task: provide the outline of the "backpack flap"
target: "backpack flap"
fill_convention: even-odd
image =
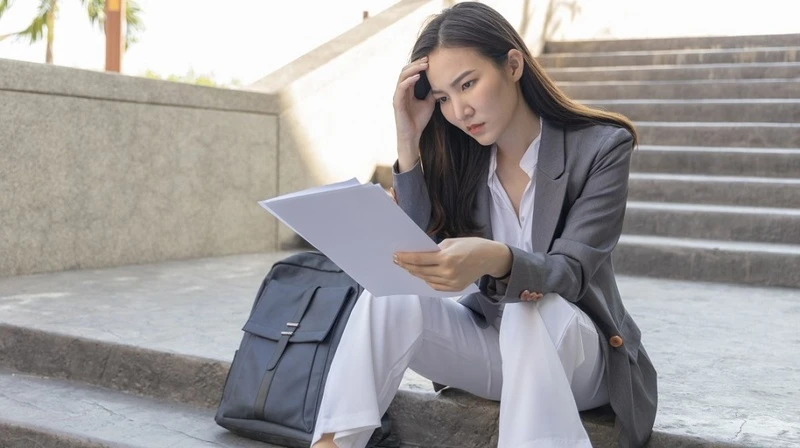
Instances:
[[[280,341],[282,333],[291,332],[288,343],[323,342],[339,316],[342,308],[354,291],[353,286],[309,287],[283,283],[273,279],[264,290],[266,296],[261,299],[248,320],[242,329],[247,332],[274,341]],[[299,314],[300,319],[296,319]]]

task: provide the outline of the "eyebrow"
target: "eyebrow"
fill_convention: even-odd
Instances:
[[[469,70],[464,72],[457,77],[449,86],[454,87],[460,82],[467,76],[473,73],[476,70],[472,69],[474,70]],[[438,90],[432,89],[431,92],[434,93],[442,93],[444,92]]]

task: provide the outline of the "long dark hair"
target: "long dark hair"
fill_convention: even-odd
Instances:
[[[589,108],[570,100],[542,70],[519,35],[505,18],[489,6],[475,2],[463,2],[445,10],[427,23],[416,41],[411,57],[412,62],[440,48],[470,48],[493,61],[499,67],[503,66],[511,49],[517,49],[525,55],[523,73],[519,82],[524,100],[533,111],[544,119],[568,127],[576,127],[597,124],[607,124],[625,128],[632,134],[635,146],[637,142],[637,134],[632,123],[622,115]],[[472,217],[480,182],[486,182],[485,172],[491,153],[483,146],[446,120],[437,104],[431,119],[422,133],[420,141],[420,155],[432,208],[428,234],[442,238],[481,235],[481,230]]]

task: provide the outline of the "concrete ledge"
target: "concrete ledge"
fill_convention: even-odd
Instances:
[[[277,194],[279,126],[277,114],[270,113],[270,95],[209,88],[88,71],[3,60],[0,64],[0,138],[4,161],[0,166],[0,276],[6,276],[111,266],[276,249],[276,221],[257,205],[257,201]]]
[[[55,432],[47,428],[37,425],[6,421],[0,417],[0,444],[5,448],[29,448],[33,446],[37,447],[58,448],[107,448],[108,444],[101,441],[92,440],[84,436],[69,435]],[[7,413],[12,409],[6,408]]]
[[[225,111],[233,111],[274,115],[279,112],[277,95],[201,86],[129,76],[118,74],[70,68],[53,65],[32,63],[0,59],[0,73],[11,74],[0,77],[0,91],[22,92],[153,105],[164,105]]]
[[[223,385],[230,363],[165,352],[161,352],[128,345],[108,343],[90,339],[0,324],[0,367],[41,376],[73,380],[147,397],[163,399],[196,406],[213,407],[219,404]]]
[[[0,428],[11,427],[13,434],[0,432],[0,445],[4,447],[29,448],[32,440],[42,440],[48,448],[54,440],[56,446],[67,448],[83,448],[110,447],[141,448],[219,446],[249,448],[279,448],[274,446],[236,436],[215,424],[212,411],[158,400],[149,400],[82,384],[51,379],[43,379],[14,373],[0,373],[0,406],[4,411],[0,419]],[[15,436],[34,437],[20,440]]]
[[[800,34],[776,34],[772,35],[726,36],[694,37],[684,37],[649,39],[587,40],[563,41],[550,41],[545,44],[545,53],[568,53],[606,51],[676,50],[696,48],[700,49],[717,48],[740,48],[790,46],[796,46],[800,40]]]

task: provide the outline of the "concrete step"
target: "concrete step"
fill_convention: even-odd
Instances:
[[[629,183],[629,200],[635,201],[730,205],[782,208],[800,208],[800,179],[784,178],[746,177],[666,174],[656,173],[631,173]]]
[[[773,148],[680,147],[640,145],[634,153],[631,168],[633,172],[708,175],[724,175],[731,176],[800,178],[800,148],[793,149]]]
[[[719,282],[800,288],[800,244],[790,245],[723,241],[635,235],[622,235],[614,253],[615,271],[622,274],[710,282]],[[757,299],[769,301],[769,297],[760,297]],[[718,296],[714,298],[724,301],[724,296]]]
[[[581,98],[585,100],[624,99],[750,99],[773,98],[785,99],[790,98],[800,98],[800,79],[748,79],[744,80],[699,80],[677,81],[616,81],[558,82],[559,87],[571,98]]]
[[[0,358],[5,364],[0,367],[16,372],[78,381],[95,386],[103,386],[100,390],[110,397],[127,396],[122,393],[136,394],[139,403],[147,403],[146,398],[153,400],[169,400],[157,405],[139,405],[138,409],[169,406],[173,408],[172,420],[185,418],[184,413],[204,415],[198,426],[205,426],[216,439],[222,437],[213,420],[213,412],[218,402],[229,364],[223,361],[205,361],[212,364],[211,368],[198,366],[195,356],[173,353],[8,325],[0,323],[0,334],[7,347],[0,351]],[[401,441],[421,446],[442,447],[461,446],[478,448],[486,445],[486,438],[496,440],[496,421],[499,410],[496,403],[451,390],[441,399],[433,392],[429,382],[410,372],[388,412],[394,416],[393,427]],[[584,414],[587,429],[598,446],[610,446],[613,424],[607,409]],[[465,422],[447,422],[443,428],[441,415],[462,415],[464,406],[470,409]],[[11,397],[12,401],[37,404],[40,408],[48,405],[47,400],[37,398]],[[26,428],[35,423],[35,416],[17,423]],[[41,352],[27,357],[22,353],[23,347]],[[55,399],[71,401],[70,394],[55,394]],[[43,386],[42,396],[53,396],[50,386]],[[239,336],[238,330],[229,328],[229,333]],[[5,385],[0,374],[0,390]],[[97,370],[105,362],[102,373]],[[429,423],[419,423],[418,418]],[[54,428],[53,433],[64,428]]]
[[[27,448],[35,446],[82,448],[111,447],[143,448],[228,446],[233,447],[264,448],[279,447],[235,436],[214,423],[214,410],[200,409],[174,403],[141,398],[81,383],[52,379],[44,379],[24,374],[4,372],[0,374],[0,410],[0,446],[11,448]]]
[[[800,62],[800,46],[791,47],[770,47],[756,48],[667,50],[659,51],[630,51],[608,52],[568,53],[553,53],[540,55],[536,60],[545,68],[578,67],[652,65],[716,64],[783,62]]]
[[[248,315],[256,289],[269,265],[286,254],[254,254],[246,255],[0,279],[0,367],[40,375],[102,385],[117,390],[179,403],[175,413],[158,419],[179,423],[195,411],[185,411],[185,400],[196,404],[210,431],[218,429],[210,417],[221,390],[225,366],[239,343],[242,325]],[[714,447],[745,443],[755,446],[787,447],[800,441],[800,424],[792,418],[800,409],[789,393],[796,385],[789,370],[774,369],[775,362],[797,364],[800,359],[791,356],[800,341],[785,335],[795,327],[777,317],[797,315],[798,291],[763,289],[747,292],[724,285],[691,286],[650,279],[622,278],[618,281],[628,309],[643,329],[647,348],[659,371],[659,411],[650,447]],[[399,438],[412,445],[432,447],[489,446],[496,440],[498,404],[452,391],[434,395],[428,381],[409,371],[390,409]],[[607,410],[582,415],[596,447],[615,446],[607,439],[613,431]],[[692,345],[673,335],[693,317],[681,317],[690,310],[692,316],[711,314],[709,320],[684,330],[683,336],[698,331],[706,335]],[[112,401],[88,398],[109,410],[96,423],[100,427],[130,417]],[[35,397],[27,397],[14,403],[47,409],[46,397],[59,395],[48,390]],[[724,365],[712,371],[732,374],[723,381],[717,376],[684,374],[698,369],[707,370],[705,362]],[[732,339],[748,337],[761,348],[753,351],[748,344],[731,344]],[[759,295],[770,298],[771,306],[759,313],[750,309],[761,309],[764,302],[752,300]],[[742,326],[738,315],[755,316],[762,320]],[[71,409],[72,395],[62,395],[60,409]],[[686,400],[687,391],[705,390],[709,393]],[[758,340],[766,328],[775,333],[774,337]],[[715,297],[724,297],[727,306],[721,310]],[[725,360],[736,358],[736,366],[724,366]],[[27,383],[26,390],[40,389],[39,384]],[[748,424],[743,427],[740,415],[749,415]],[[147,405],[131,404],[131,409],[147,409]],[[0,384],[3,395],[9,397],[7,386]],[[749,367],[743,373],[739,367],[744,361]],[[672,297],[677,290],[683,291],[680,297]],[[736,401],[723,399],[736,394]]]
[[[795,79],[800,78],[800,61],[790,63],[717,64],[670,65],[593,67],[559,68],[546,69],[547,73],[557,82],[616,81],[666,81],[689,80],[722,80],[763,79]]]
[[[658,99],[621,99],[617,100],[607,99],[605,100],[578,100],[587,106],[620,113],[635,121],[645,121],[742,122],[800,123],[800,99],[682,99],[678,100]]]
[[[637,121],[635,125],[640,138],[640,143],[644,145],[732,147],[800,148],[800,124],[791,123],[699,122],[667,122]]]
[[[800,245],[800,209],[787,209],[752,207],[720,206],[699,204],[642,202],[628,201],[623,231],[627,235],[639,235],[731,241],[753,242]]]
[[[696,49],[746,48],[763,47],[790,47],[797,46],[800,41],[800,34],[775,34],[773,35],[730,36],[695,37],[688,37],[644,39],[594,40],[572,41],[554,41],[546,42],[544,53],[614,52],[619,51],[656,51]]]

